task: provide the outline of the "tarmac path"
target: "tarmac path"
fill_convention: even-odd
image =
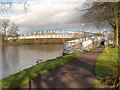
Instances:
[[[69,62],[65,64],[60,67],[59,67],[54,70],[40,76],[39,76],[27,84],[26,84],[19,88],[93,88],[94,86],[93,80],[94,81],[96,77],[95,76],[95,64],[98,57],[102,52],[104,48],[102,45],[101,47],[97,48],[94,50],[88,52],[84,52],[84,53],[73,60],[72,60]]]

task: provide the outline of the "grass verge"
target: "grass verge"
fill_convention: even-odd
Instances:
[[[93,50],[97,48],[98,47],[93,47],[95,48],[90,48],[90,50]]]
[[[118,62],[119,62],[118,57],[118,48],[114,48],[111,46],[109,46],[108,49],[108,53],[106,53],[106,48],[101,55],[99,57],[96,63],[95,70],[96,75],[98,79],[102,81],[102,84],[104,82],[105,83],[109,85],[109,86],[118,87],[119,83],[120,84],[118,80],[119,80],[119,70],[118,72],[119,67]]]
[[[24,69],[24,70],[17,73],[9,76],[3,79],[2,80],[2,88],[15,88],[20,87],[20,86],[28,83],[29,81],[30,80],[31,80],[39,75],[43,74],[51,70],[54,70],[55,68],[60,66],[68,62],[76,57],[81,54],[82,54],[81,51],[80,53],[76,53],[63,56],[53,59],[46,61],[31,67],[27,69]]]
[[[94,88],[105,88],[101,85],[101,81],[99,80],[94,80],[94,85],[95,83]]]

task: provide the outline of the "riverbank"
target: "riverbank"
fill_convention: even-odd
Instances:
[[[104,46],[100,46],[100,47],[88,52],[85,52],[81,55],[80,55],[69,62],[65,64],[60,67],[56,68],[56,69],[49,72],[45,74],[39,76],[34,79],[33,79],[28,83],[24,85],[23,84],[21,88],[27,88],[31,89],[36,88],[65,88],[90,88],[94,89],[94,81],[96,78],[95,74],[94,70],[95,72],[95,67],[96,61],[98,57],[102,52],[104,50]]]
[[[53,59],[46,61],[31,67],[27,69],[24,69],[24,70],[17,73],[9,76],[3,79],[2,80],[2,88],[15,88],[20,87],[20,86],[25,84],[28,83],[28,82],[36,77],[48,72],[55,69],[56,68],[70,61],[71,60],[72,60],[79,55],[83,53],[76,53],[72,54],[63,56]]]
[[[66,41],[68,41],[73,40],[78,38],[39,38],[37,39],[24,39],[18,40],[20,39],[16,40],[9,40],[3,43],[4,46],[11,45],[30,45],[43,44],[61,44],[65,42]]]
[[[98,79],[98,81],[97,81],[99,84],[95,86],[98,87],[100,86],[100,83],[104,83],[108,85],[110,87],[114,87],[112,88],[117,87],[120,85],[119,78],[119,69],[118,71],[119,67],[118,54],[118,48],[114,48],[111,46],[109,46],[108,49],[108,53],[106,52],[106,48],[102,54],[101,53],[96,63],[95,70],[96,75]]]

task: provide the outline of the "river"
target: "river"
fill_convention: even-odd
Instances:
[[[62,44],[44,44],[42,45],[28,45],[12,46],[6,46],[2,47],[2,78],[6,78],[5,77],[18,72],[26,68],[28,68],[36,64],[36,61],[41,59],[42,61],[43,62],[49,59],[52,59],[57,57],[62,56]]]

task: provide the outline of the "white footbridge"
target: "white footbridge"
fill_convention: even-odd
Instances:
[[[82,51],[86,49],[88,49],[94,47],[99,47],[101,42],[105,41],[105,36],[99,34],[88,32],[77,30],[40,30],[38,31],[31,32],[23,34],[22,34],[17,37],[9,37],[8,40],[21,39],[28,39],[43,38],[75,38],[75,40],[67,41],[63,43],[63,53],[68,53],[66,52],[72,53]]]
[[[19,39],[27,39],[42,38],[80,38],[94,35],[98,35],[101,36],[99,34],[87,32],[76,30],[38,30],[40,31],[35,31],[23,34],[21,34],[17,37],[9,37],[8,40]]]
[[[91,37],[87,38],[89,37],[87,37],[73,40],[64,42],[63,47],[63,53],[68,54],[78,52],[86,51],[87,49],[87,51],[91,48],[98,47],[102,44],[100,43],[105,41],[104,36],[93,36]]]

